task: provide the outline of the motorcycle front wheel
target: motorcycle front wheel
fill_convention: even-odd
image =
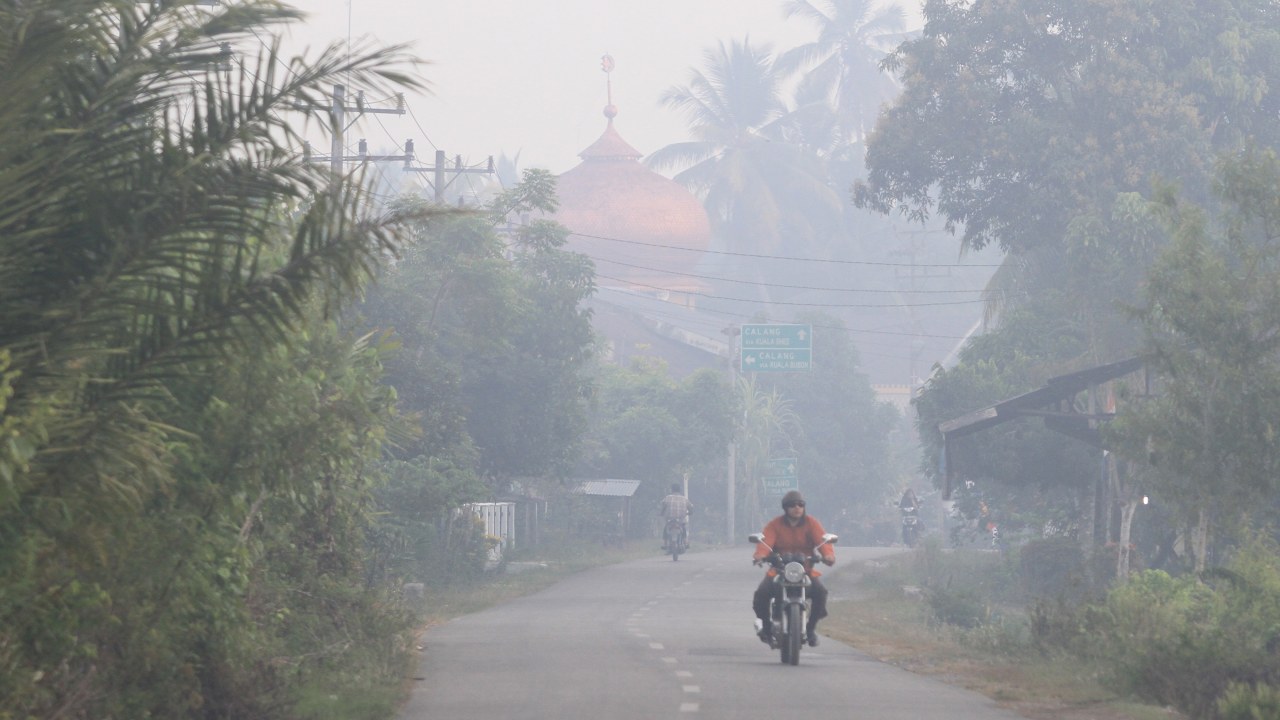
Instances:
[[[801,647],[803,643],[804,623],[802,616],[802,607],[798,602],[787,606],[787,624],[786,633],[783,644],[782,663],[793,665],[798,665]]]

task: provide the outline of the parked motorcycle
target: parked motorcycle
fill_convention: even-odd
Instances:
[[[902,538],[904,545],[914,548],[918,542],[922,528],[917,507],[901,508],[902,518]]]
[[[764,561],[770,566],[775,589],[769,608],[772,630],[770,648],[780,650],[780,659],[783,664],[797,665],[804,642],[811,602],[807,596],[807,589],[812,583],[808,568],[820,561],[819,548],[828,543],[834,545],[838,539],[837,535],[828,533],[823,536],[822,541],[810,554],[798,553],[777,553],[770,547],[770,553]],[[755,544],[763,543],[763,533],[754,533],[749,536],[749,541]],[[757,634],[761,629],[761,623],[757,617]]]
[[[684,523],[676,519],[667,520],[663,535],[664,539],[664,552],[670,553],[673,561],[678,561],[679,555],[688,551],[688,542],[687,529]]]

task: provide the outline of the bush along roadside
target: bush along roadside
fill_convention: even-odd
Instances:
[[[1000,553],[943,551],[937,542],[863,569],[857,585],[858,600],[839,603],[827,624],[830,632],[876,656],[916,671],[940,673],[1015,706],[1027,716],[1070,717],[1069,708],[1089,706],[1089,717],[1130,718],[1169,717],[1171,713],[1206,720],[1280,717],[1280,549],[1273,540],[1258,535],[1240,547],[1223,566],[1200,577],[1149,570],[1133,574],[1127,582],[1109,587],[1093,578],[1086,555],[1057,540]],[[903,603],[904,594],[918,601]]]

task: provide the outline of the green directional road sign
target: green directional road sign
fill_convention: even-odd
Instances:
[[[740,367],[743,372],[802,372],[812,370],[812,330],[809,324],[746,324],[742,326]]]
[[[798,462],[797,458],[770,458],[766,467],[765,473],[765,477],[797,477],[797,472]]]
[[[802,372],[811,370],[812,366],[811,350],[776,350],[742,349],[741,372]]]
[[[798,464],[796,458],[769,458],[762,480],[763,496],[771,498],[780,498],[787,492],[791,490],[798,490]]]

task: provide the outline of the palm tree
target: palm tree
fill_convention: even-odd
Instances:
[[[892,98],[897,88],[891,77],[880,70],[879,64],[893,39],[899,39],[906,19],[903,9],[894,3],[879,8],[870,0],[788,0],[784,9],[788,18],[797,16],[813,22],[819,30],[818,39],[785,52],[777,61],[781,72],[804,71],[804,76],[796,91],[800,106],[813,105],[833,109],[838,144],[860,143],[874,123],[880,104]]]
[[[87,452],[113,447],[113,456],[145,464],[148,456],[126,451],[153,422],[144,401],[163,398],[167,380],[193,361],[242,348],[264,335],[275,335],[298,318],[309,301],[331,302],[354,291],[395,245],[394,219],[377,215],[360,184],[340,181],[300,157],[297,104],[325,107],[326,84],[349,79],[370,88],[412,87],[420,84],[394,68],[408,61],[399,48],[348,55],[336,44],[311,62],[280,58],[277,44],[263,48],[259,58],[230,69],[223,64],[222,44],[256,46],[258,29],[298,15],[273,3],[248,2],[202,12],[185,3],[86,3],[72,0],[9,5],[10,28],[29,26],[4,38],[0,62],[0,89],[8,99],[0,122],[0,302],[0,347],[8,349],[16,376],[7,413],[19,418],[43,406],[45,424],[26,437],[45,437],[51,447]]]
[[[106,716],[90,705],[113,696],[100,686],[121,646],[95,654],[84,620],[71,621],[89,595],[68,596],[63,591],[87,578],[110,577],[109,551],[127,553],[119,539],[154,499],[181,490],[177,457],[195,457],[199,408],[226,400],[207,397],[220,358],[264,356],[318,307],[333,307],[351,295],[399,245],[397,219],[374,210],[363,186],[302,159],[297,104],[326,107],[329,85],[348,81],[382,93],[420,85],[400,69],[412,64],[399,48],[348,51],[336,43],[313,60],[281,58],[277,41],[231,66],[222,46],[257,48],[264,28],[299,16],[276,2],[251,0],[209,9],[189,0],[170,2],[36,0],[0,6],[0,92],[6,100],[0,116],[0,529],[0,644],[5,668],[60,668],[43,679],[29,671],[0,673],[0,716]],[[83,606],[101,606],[111,589],[86,581],[95,594]]]
[[[743,499],[749,526],[760,527],[764,522],[761,494],[764,471],[775,449],[781,445],[793,451],[793,434],[799,430],[799,420],[790,401],[782,397],[776,389],[766,392],[757,386],[754,374],[738,377],[739,400],[743,409],[743,418],[737,434],[738,457],[742,467],[737,495]]]
[[[829,185],[818,160],[787,140],[787,129],[792,120],[783,96],[769,45],[753,46],[748,38],[706,51],[706,70],[692,70],[688,85],[668,89],[661,98],[666,105],[685,114],[694,139],[666,146],[654,152],[647,161],[657,169],[684,168],[673,177],[702,197],[718,236],[734,250],[775,254],[826,236],[839,223],[842,201],[840,195]]]

